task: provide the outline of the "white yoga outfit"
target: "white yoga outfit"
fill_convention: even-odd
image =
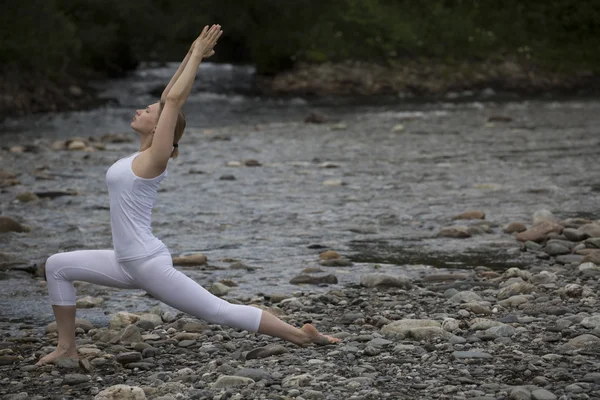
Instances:
[[[132,162],[139,152],[118,161],[109,168],[106,177],[110,198],[110,215],[114,250],[86,250],[58,253],[49,257],[46,263],[46,274],[51,305],[76,305],[76,292],[72,281],[83,281],[110,287],[144,290],[157,299],[179,310],[211,323],[257,332],[263,311],[251,306],[231,304],[213,295],[193,280],[173,267],[171,255],[165,245],[151,233],[151,212],[155,202],[159,184],[167,175],[166,171],[156,178],[146,179],[136,176],[132,169]]]

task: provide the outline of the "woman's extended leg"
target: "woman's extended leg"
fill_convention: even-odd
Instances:
[[[322,344],[335,342],[338,340],[321,335],[312,325],[306,325],[301,329],[296,328],[282,321],[276,317],[256,307],[232,304],[213,295],[193,280],[173,267],[171,256],[167,251],[151,258],[123,263],[123,268],[135,280],[137,285],[159,300],[175,308],[208,322],[265,334],[283,339],[299,345],[314,343]]]
[[[76,291],[73,285],[73,280],[84,281],[105,286],[124,288],[137,288],[130,277],[122,269],[116,261],[113,250],[85,250],[72,252],[58,253],[48,258],[46,262],[46,276],[48,284],[48,290],[56,321],[59,337],[57,349],[39,360],[38,365],[50,362],[57,358],[64,357],[77,357],[75,342]]]

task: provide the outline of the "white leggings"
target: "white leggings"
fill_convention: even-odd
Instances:
[[[129,289],[143,289],[157,299],[179,310],[211,323],[257,332],[263,311],[251,306],[231,304],[213,295],[193,280],[173,267],[170,253],[165,249],[154,255],[145,259],[123,262],[116,261],[114,250],[86,250],[60,253],[50,256],[46,262],[46,275],[51,305],[65,305],[74,306],[76,302],[76,294],[73,281],[83,281],[105,286]]]

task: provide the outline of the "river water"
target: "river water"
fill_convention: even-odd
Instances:
[[[170,164],[169,176],[163,183],[153,219],[154,230],[175,255],[202,252],[208,256],[211,267],[182,269],[205,287],[221,279],[230,279],[239,284],[228,297],[251,297],[263,293],[326,290],[330,288],[313,286],[309,288],[288,284],[290,279],[306,267],[318,267],[318,254],[325,248],[334,249],[355,262],[352,267],[320,267],[338,277],[339,285],[356,284],[362,274],[376,271],[415,277],[451,270],[469,271],[475,266],[486,266],[497,270],[545,262],[520,251],[516,241],[500,229],[511,221],[530,223],[533,212],[548,208],[560,218],[575,217],[600,218],[598,195],[600,188],[600,102],[593,99],[532,100],[515,98],[503,101],[475,94],[460,101],[410,101],[386,98],[368,102],[352,99],[265,98],[253,94],[252,68],[203,64],[194,90],[185,108],[189,128],[181,144],[181,157]],[[177,65],[171,64],[165,67],[144,67],[126,79],[95,84],[109,102],[99,109],[7,120],[1,127],[4,146],[35,143],[39,151],[19,154],[2,151],[2,169],[16,174],[22,184],[0,191],[1,212],[33,227],[32,232],[3,234],[0,240],[0,252],[29,266],[58,251],[111,247],[104,173],[115,160],[136,151],[136,143],[109,143],[106,150],[93,153],[55,151],[48,148],[53,139],[127,132],[134,110],[155,101],[150,93],[166,83]],[[25,321],[39,327],[52,320],[46,289],[24,272],[2,271],[0,282],[0,321],[11,326]],[[79,315],[101,325],[111,312],[144,310],[157,302],[140,291],[120,290],[83,285],[77,293],[106,297],[105,308],[78,311]],[[484,211],[492,232],[467,239],[443,239],[435,237],[440,228],[454,224],[450,217],[471,208]],[[14,200],[20,192],[74,189],[79,194],[24,203]],[[304,124],[303,119],[313,110],[325,113],[343,124]],[[261,167],[233,167],[229,162],[257,159]],[[253,267],[253,271],[229,269],[233,259]],[[50,179],[40,179],[40,170]]]

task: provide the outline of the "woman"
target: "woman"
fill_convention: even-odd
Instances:
[[[187,276],[173,268],[171,256],[166,246],[151,233],[151,214],[160,182],[167,176],[167,161],[178,156],[178,143],[185,127],[185,119],[181,110],[191,90],[201,60],[214,54],[213,48],[222,33],[220,25],[214,25],[209,29],[207,25],[196,40],[162,95],[161,101],[135,113],[131,127],[141,135],[141,150],[112,164],[106,175],[110,199],[110,213],[114,250],[88,250],[60,253],[50,256],[45,264],[49,294],[57,324],[59,338],[56,350],[40,359],[37,365],[48,363],[58,358],[78,357],[75,342],[76,293],[72,281],[77,280],[113,287],[145,290],[154,297],[175,308],[209,322],[274,336],[299,345],[336,343],[337,339],[322,335],[309,323],[298,329],[255,307],[231,304],[211,294]]]

